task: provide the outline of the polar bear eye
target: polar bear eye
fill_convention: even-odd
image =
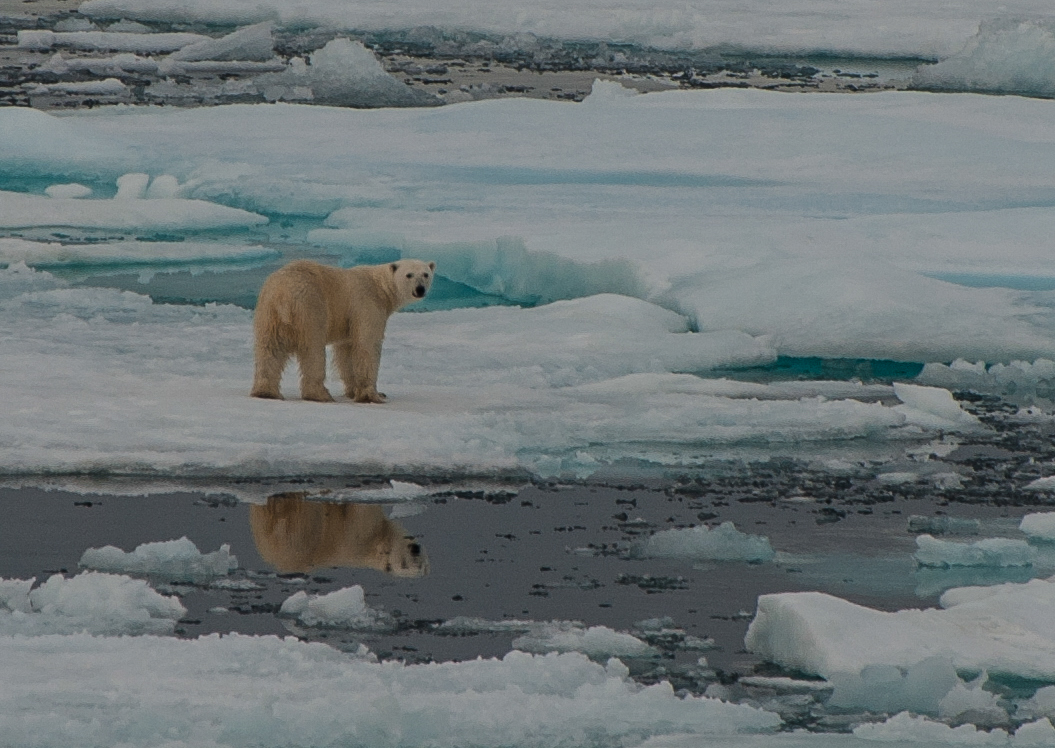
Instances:
[[[423,274],[423,277],[426,279],[430,278],[429,277],[429,273],[427,273],[427,272]]]
[[[406,277],[408,278],[412,278],[413,277],[413,273],[407,273]]]

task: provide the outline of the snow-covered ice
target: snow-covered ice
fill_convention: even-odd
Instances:
[[[114,546],[87,549],[78,563],[83,568],[106,572],[145,575],[175,582],[202,582],[225,576],[238,567],[237,557],[231,555],[229,545],[225,544],[215,551],[203,554],[189,538],[183,537],[176,540],[140,544],[132,552],[126,552]]]
[[[193,745],[319,746],[345,743],[350,737],[364,745],[417,746],[423,745],[474,746],[635,744],[652,735],[690,734],[700,741],[771,732],[781,723],[776,714],[706,698],[677,696],[667,682],[644,688],[632,681],[622,663],[596,664],[580,654],[534,655],[513,651],[501,659],[419,665],[375,661],[370,655],[347,655],[326,645],[236,634],[185,640],[172,638],[0,637],[0,660],[16,688],[0,689],[0,742],[11,744],[106,746],[129,743],[142,746]],[[61,705],[61,719],[54,719],[55,704]]]

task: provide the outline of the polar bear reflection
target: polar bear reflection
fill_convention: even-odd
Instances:
[[[375,569],[399,577],[420,577],[428,574],[429,566],[425,552],[413,537],[408,536],[400,524],[386,517],[382,508],[377,505],[312,501],[306,500],[304,492],[279,493],[268,498],[266,505],[250,506],[250,524],[255,544],[262,558],[280,572],[307,572],[317,568],[338,566]]]

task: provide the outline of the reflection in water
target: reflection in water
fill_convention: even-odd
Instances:
[[[268,498],[266,505],[252,505],[249,514],[251,530],[258,550],[263,559],[281,572],[307,572],[317,568],[338,566],[342,567],[371,568],[400,577],[422,577],[430,570],[423,548],[398,523],[386,517],[381,506],[305,500],[305,493],[279,493]]]

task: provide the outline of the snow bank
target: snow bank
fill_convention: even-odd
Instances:
[[[303,591],[297,592],[283,602],[278,615],[289,617],[306,626],[374,631],[385,631],[394,627],[394,621],[387,613],[375,609],[366,604],[364,590],[360,585],[357,585],[322,595],[309,595]]]
[[[760,596],[757,613],[745,637],[746,649],[782,665],[831,678],[836,673],[858,674],[870,664],[908,668],[931,657],[947,658],[958,671],[1013,675],[1045,682],[1055,682],[1055,635],[1050,624],[1055,611],[1055,580],[1033,580],[1024,584],[1005,584],[982,588],[968,587],[946,591],[941,600],[944,609],[904,610],[890,613],[874,610],[819,592],[786,593]]]
[[[585,628],[580,625],[559,623],[533,625],[528,633],[513,640],[512,646],[518,650],[541,654],[552,652],[578,652],[596,660],[606,659],[610,657],[627,658],[653,657],[658,655],[658,651],[643,641],[629,634],[615,631],[605,626],[594,626]]]
[[[962,543],[937,539],[927,533],[916,537],[917,549],[913,557],[920,566],[943,568],[959,566],[1002,567],[1031,566],[1037,558],[1037,551],[1024,540],[1004,538],[988,538],[971,543]]]
[[[201,242],[151,242],[143,241],[103,242],[84,245],[66,245],[0,237],[0,264],[11,265],[23,262],[30,267],[43,269],[135,265],[177,265],[256,262],[274,259],[281,255],[278,250],[263,247]]]
[[[1019,529],[1031,538],[1044,541],[1055,541],[1055,512],[1045,512],[1043,513],[1031,513],[1024,516],[1020,523]]]
[[[704,526],[660,531],[632,545],[631,554],[636,557],[647,558],[677,558],[698,561],[731,561],[764,562],[774,559],[775,554],[767,537],[746,534],[736,529],[732,522],[725,522],[712,530]]]
[[[202,201],[172,198],[143,200],[121,199],[105,200],[76,198],[52,198],[21,193],[0,191],[0,228],[9,229],[40,227],[73,227],[91,229],[189,231],[246,228],[267,223],[267,217]]]
[[[156,634],[171,633],[176,622],[187,612],[177,598],[162,596],[142,581],[119,575],[89,572],[68,579],[57,573],[33,590],[34,580],[0,580],[0,639],[16,634],[34,636],[83,632],[91,634],[121,635]]]
[[[117,744],[160,745],[178,735],[197,745],[313,746],[355,743],[392,746],[457,745],[491,746],[538,745],[586,746],[629,744],[656,734],[724,736],[774,731],[781,722],[775,714],[705,698],[677,697],[668,683],[643,688],[632,681],[618,660],[603,667],[578,654],[536,656],[514,651],[502,659],[406,666],[398,662],[379,663],[366,656],[349,656],[325,645],[233,634],[188,640],[153,638],[42,637],[26,640],[0,636],[0,661],[19,687],[0,690],[0,743],[19,744],[29,734],[38,745],[112,746]],[[54,704],[61,704],[61,719],[55,719]]]
[[[177,582],[201,582],[224,576],[238,567],[237,558],[230,554],[230,545],[224,544],[216,551],[202,555],[194,543],[184,536],[177,540],[140,544],[129,554],[114,546],[87,549],[81,556],[79,567],[106,572],[147,575]]]
[[[536,49],[538,36],[570,40],[595,39],[663,48],[700,49],[712,47],[743,49],[755,52],[822,52],[884,57],[902,56],[934,58],[954,53],[977,30],[978,20],[990,17],[995,10],[982,0],[970,0],[951,7],[943,3],[897,0],[877,7],[818,0],[795,0],[776,7],[763,1],[663,2],[645,5],[628,0],[578,0],[566,3],[548,0],[525,7],[517,3],[471,1],[439,8],[425,0],[415,0],[394,6],[386,3],[315,0],[291,4],[277,0],[227,0],[221,4],[200,0],[90,0],[80,6],[80,12],[95,18],[134,18],[167,22],[186,21],[238,25],[270,20],[297,26],[321,25],[343,29],[385,30],[426,28],[490,34],[500,37],[490,44]],[[1001,5],[999,12],[1009,15],[1043,15],[1050,9],[1038,0],[1015,0]]]
[[[912,78],[912,85],[916,88],[947,91],[972,91],[1049,96],[1055,96],[1055,21],[1045,18],[1024,19],[1018,18],[996,18],[982,21],[977,33],[962,50],[936,64],[921,66]]]

